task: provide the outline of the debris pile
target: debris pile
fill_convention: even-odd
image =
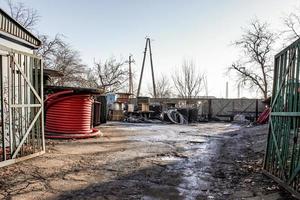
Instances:
[[[188,122],[187,118],[181,114],[181,113],[176,110],[178,109],[169,109],[171,110],[164,111],[162,115],[163,117],[162,116],[163,121],[169,121],[175,124],[187,124]]]
[[[236,114],[233,119],[233,122],[241,124],[249,124],[250,122],[250,120],[246,119],[246,116],[242,114]]]

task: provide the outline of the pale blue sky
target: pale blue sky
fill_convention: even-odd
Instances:
[[[81,53],[84,63],[91,65],[94,59],[105,59],[113,55],[126,59],[130,52],[136,61],[134,66],[138,76],[140,71],[146,35],[152,37],[153,60],[156,74],[164,73],[170,77],[175,68],[180,66],[184,59],[192,59],[196,62],[199,71],[206,71],[208,78],[209,95],[225,97],[225,84],[228,80],[231,88],[228,96],[237,97],[236,84],[233,79],[224,75],[226,68],[238,57],[238,51],[229,44],[241,35],[241,27],[246,26],[249,21],[255,17],[268,21],[274,29],[281,29],[282,17],[299,5],[299,1],[295,0],[181,0],[65,0],[22,0],[29,6],[37,9],[42,17],[37,29],[42,33],[52,36],[58,33],[64,34],[71,45]],[[148,64],[142,89],[147,90],[148,83],[151,78]],[[256,93],[243,91],[242,96],[254,97]],[[1,0],[1,8],[4,0]]]

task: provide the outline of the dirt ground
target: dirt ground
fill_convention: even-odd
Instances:
[[[263,199],[267,200],[274,199],[294,199],[271,180],[263,175],[261,171],[267,133],[267,126],[261,126],[248,128],[226,123],[206,123],[189,125],[143,124],[110,123],[99,127],[103,134],[102,137],[84,140],[54,141],[47,141],[47,153],[42,156],[17,164],[0,169],[0,199],[103,199],[107,200],[122,199],[137,199],[150,200],[163,199],[178,200],[185,199],[189,200],[196,199],[245,199],[254,200]]]

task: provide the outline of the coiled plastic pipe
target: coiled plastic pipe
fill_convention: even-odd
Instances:
[[[56,93],[51,95],[45,100],[46,116],[46,126],[45,132],[46,138],[68,139],[75,138],[79,139],[93,137],[99,135],[100,131],[92,128],[91,122],[92,106],[93,100],[89,94],[74,94],[72,90],[69,90]]]

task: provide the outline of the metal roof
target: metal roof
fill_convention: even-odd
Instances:
[[[41,41],[29,31],[24,27],[16,21],[8,14],[2,9],[0,7],[0,37],[14,42],[30,48],[35,49],[37,48],[41,45]]]
[[[47,85],[43,87],[45,88],[43,89],[50,90],[51,90],[55,92],[63,91],[68,90],[72,90],[76,93],[95,94],[102,94],[104,93],[102,89],[92,88],[87,88],[73,87],[57,86],[51,86]]]

